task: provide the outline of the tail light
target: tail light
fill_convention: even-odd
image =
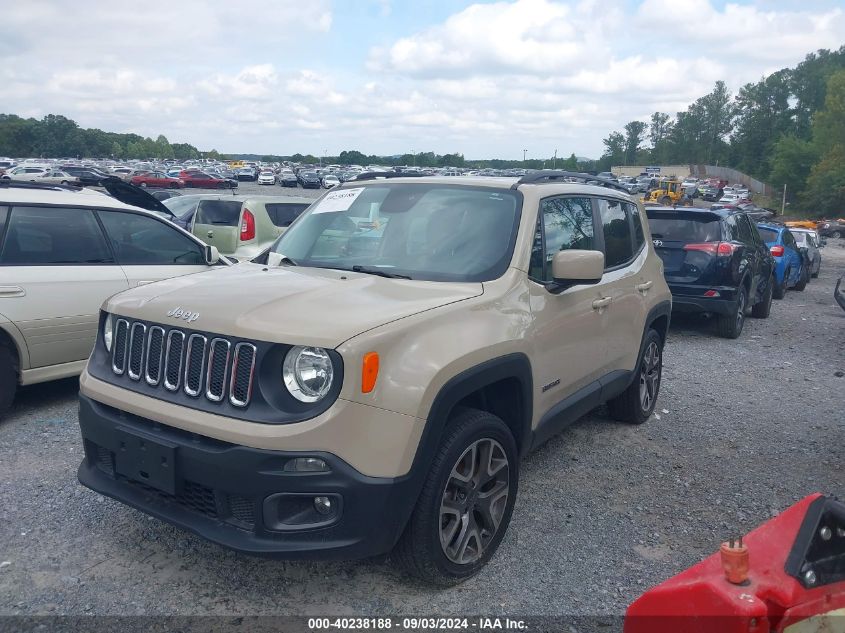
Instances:
[[[248,209],[244,209],[242,219],[240,235],[240,241],[248,241],[254,239],[256,235],[255,220],[254,215]]]
[[[770,249],[770,253],[775,257],[780,257],[784,255],[785,250],[783,246],[777,245],[776,246],[772,246]]]
[[[732,256],[737,247],[731,243],[725,242],[708,242],[706,243],[698,243],[688,244],[684,246],[684,251],[699,251],[708,253],[715,256],[726,257]]]

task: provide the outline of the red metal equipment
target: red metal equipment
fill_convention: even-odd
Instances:
[[[845,633],[845,505],[831,497],[815,494],[807,497],[741,539],[723,544],[720,551],[685,571],[648,591],[628,607],[624,627],[624,633]]]

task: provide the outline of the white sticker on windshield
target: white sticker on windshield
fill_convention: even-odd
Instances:
[[[354,202],[361,194],[365,188],[355,188],[335,191],[330,193],[323,198],[313,212],[315,214],[320,213],[339,212],[348,210]]]

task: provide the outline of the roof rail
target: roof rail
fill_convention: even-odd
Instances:
[[[414,172],[401,172],[386,171],[382,172],[367,172],[359,174],[352,180],[357,181],[374,180],[384,178],[419,177],[424,177],[425,174]]]
[[[33,189],[45,190],[66,191],[79,191],[84,187],[75,185],[67,185],[48,183],[42,183],[27,181],[23,181],[8,179],[0,179],[0,188],[10,188]]]
[[[608,180],[589,174],[585,173],[555,170],[540,170],[521,177],[511,188],[515,189],[522,184],[530,184],[567,179],[576,179],[584,182],[588,184],[595,184],[619,190],[627,194],[629,193],[625,187],[613,181]]]

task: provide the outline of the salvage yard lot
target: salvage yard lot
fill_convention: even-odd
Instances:
[[[513,523],[498,553],[479,575],[455,589],[436,590],[406,581],[386,562],[308,563],[261,560],[230,552],[81,487],[75,477],[82,452],[76,420],[76,380],[25,387],[0,429],[0,614],[221,614],[374,615],[469,614],[618,614],[644,590],[715,551],[721,540],[744,533],[813,491],[841,492],[845,479],[841,452],[844,439],[845,367],[845,315],[832,300],[833,285],[845,266],[845,241],[829,240],[819,280],[775,303],[769,320],[748,319],[740,340],[719,339],[701,318],[675,318],[665,352],[664,379],[655,417],[639,428],[612,422],[600,408],[525,459]],[[284,195],[282,188],[249,185],[241,190]]]

